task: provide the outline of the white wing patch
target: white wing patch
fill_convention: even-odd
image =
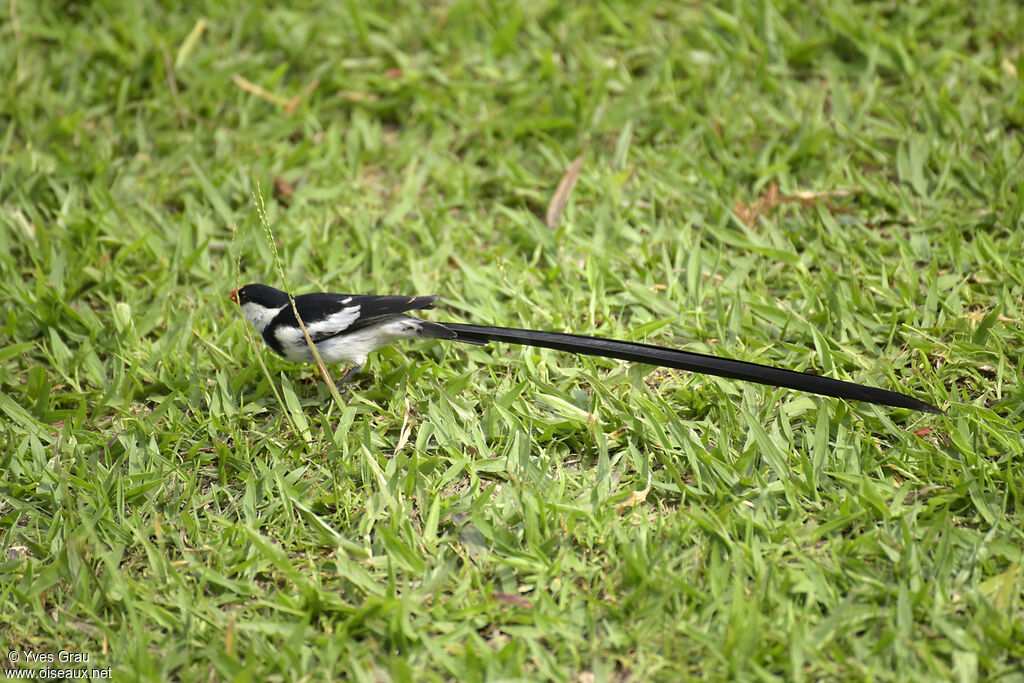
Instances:
[[[315,337],[321,335],[333,335],[342,332],[351,326],[354,321],[359,318],[361,308],[358,304],[354,306],[346,307],[335,313],[329,315],[325,318],[312,324],[306,323],[307,329],[311,336]]]
[[[303,321],[310,335],[314,340],[318,337],[330,336],[344,332],[360,316],[360,305],[344,308],[314,323]],[[282,327],[275,330],[275,334],[285,353],[286,358],[295,362],[310,362],[312,357],[301,329],[297,327]]]

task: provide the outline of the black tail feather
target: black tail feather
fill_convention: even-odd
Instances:
[[[456,341],[479,345],[489,342],[499,342],[547,348],[579,354],[607,357],[633,362],[661,366],[804,391],[827,396],[925,412],[943,414],[941,409],[913,397],[895,392],[825,377],[736,360],[639,343],[562,333],[446,322],[442,324],[456,334]]]

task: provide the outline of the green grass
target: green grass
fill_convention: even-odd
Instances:
[[[189,13],[158,2],[9,3],[0,9],[0,645],[24,653],[82,652],[120,679],[317,680],[548,679],[1020,680],[1024,675],[1024,404],[1020,380],[1024,333],[1023,10],[1013,2],[731,3],[381,2],[213,3]],[[253,197],[262,197],[288,282],[295,290],[443,294],[434,318],[579,331],[722,354],[906,391],[947,408],[948,416],[926,416],[717,379],[537,350],[406,343],[376,353],[355,387],[336,404],[311,366],[292,366],[247,343],[244,322],[225,296],[236,279],[281,284]],[[565,168],[580,154],[585,164],[556,230],[542,217]]]

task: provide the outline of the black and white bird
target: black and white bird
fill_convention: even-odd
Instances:
[[[639,343],[564,333],[468,324],[432,322],[408,315],[408,311],[433,308],[437,296],[356,295],[350,294],[312,293],[294,296],[295,308],[325,364],[350,363],[351,367],[338,384],[343,384],[364,366],[370,353],[398,339],[442,339],[477,345],[499,342],[531,346],[679,369],[809,392],[816,394],[930,413],[943,413],[939,408],[908,395],[830,378],[742,361]],[[250,284],[230,292],[230,299],[239,304],[244,316],[272,350],[285,359],[295,362],[315,362],[286,292],[261,284]]]

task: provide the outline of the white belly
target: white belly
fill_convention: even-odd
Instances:
[[[414,338],[419,336],[420,321],[410,316],[391,320],[381,324],[365,327],[349,334],[343,334],[316,343],[317,350],[325,364],[331,365],[345,363],[363,365],[366,361],[368,354],[384,346],[397,339]],[[285,358],[294,362],[315,362],[300,329],[286,332],[279,330],[279,338],[285,351]]]

